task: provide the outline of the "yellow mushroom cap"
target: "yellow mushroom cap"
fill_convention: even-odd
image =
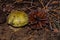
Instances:
[[[14,10],[15,11],[10,11],[12,12],[8,15],[7,22],[7,23],[15,27],[21,27],[27,24],[28,24],[28,16],[24,11],[20,11]]]

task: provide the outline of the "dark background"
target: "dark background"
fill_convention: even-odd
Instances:
[[[37,10],[38,7],[40,7],[42,9],[43,8],[42,4],[40,3],[41,0],[39,1],[39,0],[33,0],[33,3],[32,6],[31,6],[31,3],[32,1],[31,0],[22,0],[20,1],[20,0],[0,0],[0,40],[60,40],[60,5],[59,4],[60,4],[60,0],[52,0],[51,3],[48,5],[49,8],[48,8],[50,11],[49,12],[51,16],[52,14],[58,15],[57,18],[55,16],[52,16],[52,18],[54,22],[57,30],[58,30],[58,32],[55,30],[55,32],[54,31],[51,31],[51,29],[50,28],[47,28],[48,30],[45,30],[45,27],[42,28],[40,28],[40,26],[39,26],[40,24],[34,24],[29,26],[24,27],[16,32],[14,32],[12,29],[9,28],[9,25],[7,24],[7,17],[12,10],[22,10],[29,14],[31,11],[33,11],[33,10]],[[44,7],[50,0],[42,0],[43,3],[44,4]],[[56,11],[56,12],[51,11],[52,10],[58,8]],[[26,9],[27,6],[28,8],[31,7],[32,10]],[[31,13],[31,15],[33,15],[32,17],[33,20],[33,17],[34,15]],[[35,6],[35,7],[32,7],[32,6]],[[59,17],[59,20],[58,20],[58,17]],[[36,13],[35,15],[37,15]],[[59,21],[59,23],[57,21]],[[29,24],[31,24],[30,22]],[[38,25],[38,27],[36,25]],[[34,22],[31,22],[34,23]],[[52,3],[52,2],[54,2]],[[35,22],[36,22],[37,20]],[[36,28],[38,28],[36,29]],[[25,9],[24,9],[25,8]],[[43,12],[44,12],[44,11]],[[31,17],[30,17],[31,18]],[[31,20],[32,21],[32,20]],[[47,20],[48,21],[48,20]],[[59,25],[58,24],[59,24]],[[52,26],[51,26],[52,27]],[[39,29],[38,29],[39,28]]]

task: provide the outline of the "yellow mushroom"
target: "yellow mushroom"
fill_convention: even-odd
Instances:
[[[20,11],[14,10],[15,11],[10,11],[12,12],[8,15],[7,22],[7,23],[15,27],[22,27],[26,25],[27,23],[28,25],[28,13],[27,15],[24,11]]]

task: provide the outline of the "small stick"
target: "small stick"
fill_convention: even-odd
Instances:
[[[52,0],[50,0],[46,5],[45,7],[49,7],[48,6]]]
[[[40,0],[39,1],[42,5],[44,9],[44,4],[43,4],[42,0]]]

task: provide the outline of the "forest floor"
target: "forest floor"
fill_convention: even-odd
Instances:
[[[7,18],[7,16],[13,8],[14,10],[20,10],[20,8],[23,10],[26,10],[26,9],[24,9],[24,6],[23,6],[24,4],[19,4],[20,1],[18,0],[16,2],[14,2],[14,0],[6,0],[4,1],[4,0],[0,0],[0,40],[60,40],[60,26],[58,32],[54,32],[49,30],[49,31],[47,31],[43,29],[40,29],[38,30],[36,29],[36,30],[31,29],[30,27],[25,27],[18,30],[18,31],[15,32],[12,29],[10,29],[9,25],[6,23],[6,18]],[[30,6],[30,4],[28,4],[27,5],[25,4],[25,6]],[[36,5],[39,5],[38,3],[35,3]],[[43,7],[40,4],[41,8]],[[29,2],[26,2],[26,3],[29,3]],[[48,0],[46,0],[48,2]],[[57,1],[55,1],[57,3]],[[20,7],[19,5],[21,5]],[[23,8],[21,8],[23,6]],[[29,10],[27,12],[29,12]],[[18,2],[16,3],[16,2]],[[22,1],[22,0],[21,0]],[[35,1],[36,1],[36,0]],[[38,1],[37,1],[38,2]],[[14,3],[13,2],[14,2]],[[54,2],[53,3],[54,3]],[[15,4],[14,3],[15,3]],[[54,6],[53,6],[54,7]],[[55,6],[56,7],[56,6]],[[60,6],[59,7],[60,7]],[[59,12],[58,13],[59,13]],[[33,27],[33,26],[32,27]]]

